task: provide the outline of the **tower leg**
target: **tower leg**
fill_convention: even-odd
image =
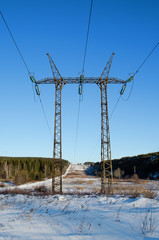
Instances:
[[[113,177],[112,172],[111,150],[110,143],[110,138],[109,123],[108,112],[107,93],[107,83],[105,82],[100,85],[101,95],[101,193],[108,194],[109,194],[111,190]]]
[[[62,193],[62,153],[61,134],[61,93],[62,87],[60,83],[56,83],[58,84],[55,84],[55,109],[54,128],[54,144],[53,153],[52,178],[52,192],[55,193]]]

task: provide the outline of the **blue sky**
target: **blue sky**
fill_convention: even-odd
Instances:
[[[90,5],[90,0],[75,1],[25,0],[1,0],[0,8],[15,38],[31,72],[35,73],[36,79],[52,76],[46,53],[49,52],[63,77],[78,76],[82,70],[82,66]],[[159,0],[114,0],[110,1],[94,0],[93,5],[85,69],[85,76],[100,76],[112,52],[115,52],[110,75],[125,80],[129,77],[129,73],[134,73],[155,45],[159,40]],[[1,18],[0,19],[0,30],[1,42],[0,49],[0,74],[1,78],[0,97],[1,118],[0,131],[0,156],[29,156],[52,157],[53,145],[39,101],[34,102],[32,87],[25,68]],[[159,103],[159,46],[147,61],[135,78],[134,87],[130,99],[126,102],[121,99],[110,121],[110,126],[112,158],[117,158],[151,152],[159,151],[159,113],[158,109]],[[85,85],[80,114],[76,158],[74,158],[78,100],[78,86],[66,86],[62,89],[62,140],[63,158],[73,162],[100,161],[100,92],[97,86]],[[53,135],[55,90],[53,85],[40,85],[41,96]],[[110,85],[108,89],[109,115],[118,99],[121,87],[120,85]],[[124,95],[125,99],[129,95],[131,82]]]

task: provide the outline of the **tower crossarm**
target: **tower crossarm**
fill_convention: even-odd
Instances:
[[[37,84],[56,84],[60,81],[62,80],[62,83],[65,84],[79,84],[80,80],[80,77],[64,77],[61,79],[62,78],[58,78],[48,77],[50,78],[45,78],[37,81]],[[101,78],[97,77],[85,77],[83,81],[83,84],[99,84],[99,82],[101,83],[105,83],[107,81],[108,84],[122,84],[126,83],[126,81],[113,77],[108,77],[107,79],[104,77]]]

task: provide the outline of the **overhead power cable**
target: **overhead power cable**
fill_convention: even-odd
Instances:
[[[81,74],[82,78],[84,75],[85,63],[87,50],[88,40],[90,27],[91,17],[92,12],[93,0],[91,0],[91,3],[89,16],[88,25],[86,39],[84,54],[83,62],[82,71],[82,76]],[[80,112],[80,105],[83,98],[83,86],[81,82],[80,86],[81,84],[81,91],[82,91],[79,96],[78,109],[77,122],[76,129],[75,144],[74,159],[75,162],[76,156],[77,141],[78,135],[79,122]]]
[[[26,65],[26,61],[25,61],[23,56],[19,48],[17,42],[16,44],[15,38],[14,38],[12,33],[3,15],[1,11],[0,10],[0,14],[4,22],[11,37],[18,52],[27,70],[29,76],[31,76],[31,73],[27,64]],[[41,103],[42,110],[45,118],[48,129],[50,133],[52,139],[53,139],[51,131],[49,125],[48,121],[44,107],[43,103],[42,102],[42,98],[41,100],[40,94],[38,94],[40,103]],[[33,86],[33,81],[32,83],[31,81],[34,95],[34,101],[35,99],[35,94]]]
[[[30,75],[30,72],[28,67],[25,61],[19,48],[13,36],[7,23],[1,11],[0,12],[0,13],[5,24],[11,37],[13,41],[20,56],[27,70],[29,75]]]
[[[101,136],[100,135],[96,143],[92,149],[92,150],[87,160],[88,163],[90,160],[90,159],[95,151],[97,147],[100,140],[101,140]],[[121,97],[121,95],[120,95],[115,104],[110,115],[109,120],[109,122],[112,117],[113,113],[114,113],[119,102]]]
[[[143,66],[148,59],[152,54],[159,44],[159,41],[153,48],[144,60],[141,64],[137,69],[133,75],[132,76],[134,79],[135,76]],[[125,100],[122,96],[122,98],[124,101],[128,101],[131,95],[133,88],[134,84],[134,80],[133,79],[132,83],[130,91],[128,96]]]
[[[132,75],[135,76],[138,72],[148,59],[157,47],[159,45],[159,41],[150,52],[143,62],[142,63],[138,68],[134,74]]]
[[[118,104],[120,100],[121,96],[121,94],[117,100],[117,102],[116,102],[112,111],[110,115],[109,120],[110,120],[115,111]]]
[[[86,38],[86,41],[84,53],[83,65],[82,70],[82,76],[84,74],[85,64],[87,50],[88,40],[90,27],[91,17],[92,12],[93,0],[91,0],[91,4],[89,17],[88,26]]]
[[[118,98],[116,103],[111,113],[109,120],[110,120],[110,119],[114,113],[121,98],[125,101],[128,101],[131,95],[133,88],[134,84],[134,80],[135,79],[133,79],[129,94],[127,98],[126,99],[122,97],[121,93],[119,97],[120,98]],[[141,64],[137,69],[133,75],[130,77],[133,77],[134,78],[135,76],[139,71],[148,59],[152,54],[159,44],[159,41],[153,48]]]
[[[132,92],[134,85],[134,81],[133,79],[129,93],[127,98],[124,98],[121,94],[120,96],[124,101],[128,101],[132,93]]]
[[[39,99],[43,112],[46,122],[48,129],[50,133],[50,135],[53,141],[53,137],[50,127],[47,117],[43,103],[41,98],[39,94]]]
[[[9,27],[1,11],[0,10],[0,14],[4,22],[9,33],[11,37],[18,52],[22,60],[22,61],[24,64],[28,72],[29,77],[31,74],[25,60],[24,59],[22,54],[16,42],[14,37],[13,36],[12,32],[11,32]],[[35,94],[34,90],[33,83],[31,83],[32,85],[32,87],[34,99],[35,102]]]

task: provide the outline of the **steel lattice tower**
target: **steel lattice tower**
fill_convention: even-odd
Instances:
[[[98,86],[100,87],[101,93],[101,192],[104,193],[109,193],[111,189],[112,179],[113,174],[112,173],[112,166],[111,155],[110,136],[109,124],[108,111],[107,93],[108,75],[109,77],[110,68],[112,63],[112,59],[113,59],[114,54],[113,52],[103,71],[99,80]],[[100,80],[104,77],[105,79],[105,81],[104,82]],[[107,179],[107,184],[106,182]]]
[[[53,75],[55,80],[56,80],[55,85],[55,108],[54,127],[54,140],[53,155],[53,159],[52,172],[53,170],[52,177],[52,192],[55,193],[62,193],[62,150],[61,131],[61,92],[63,85],[63,80],[59,72],[49,54],[47,54],[49,59]],[[55,170],[55,168],[58,172],[57,175]],[[56,167],[55,165],[56,163]]]
[[[111,151],[110,140],[109,121],[108,112],[107,89],[107,84],[126,84],[126,81],[112,77],[109,77],[109,74],[111,66],[114,53],[113,52],[103,71],[100,77],[83,77],[82,84],[96,84],[99,86],[101,94],[101,193],[105,194],[110,192],[112,187],[112,181],[113,177],[112,170]],[[55,84],[55,107],[54,130],[54,137],[53,160],[53,164],[52,187],[52,193],[62,193],[62,156],[61,123],[61,93],[62,89],[65,84],[81,84],[81,78],[79,77],[73,78],[69,77],[65,78],[61,77],[61,76],[55,64],[49,54],[47,54],[49,59],[53,75],[53,78],[47,78],[40,80],[35,83],[40,84]]]

